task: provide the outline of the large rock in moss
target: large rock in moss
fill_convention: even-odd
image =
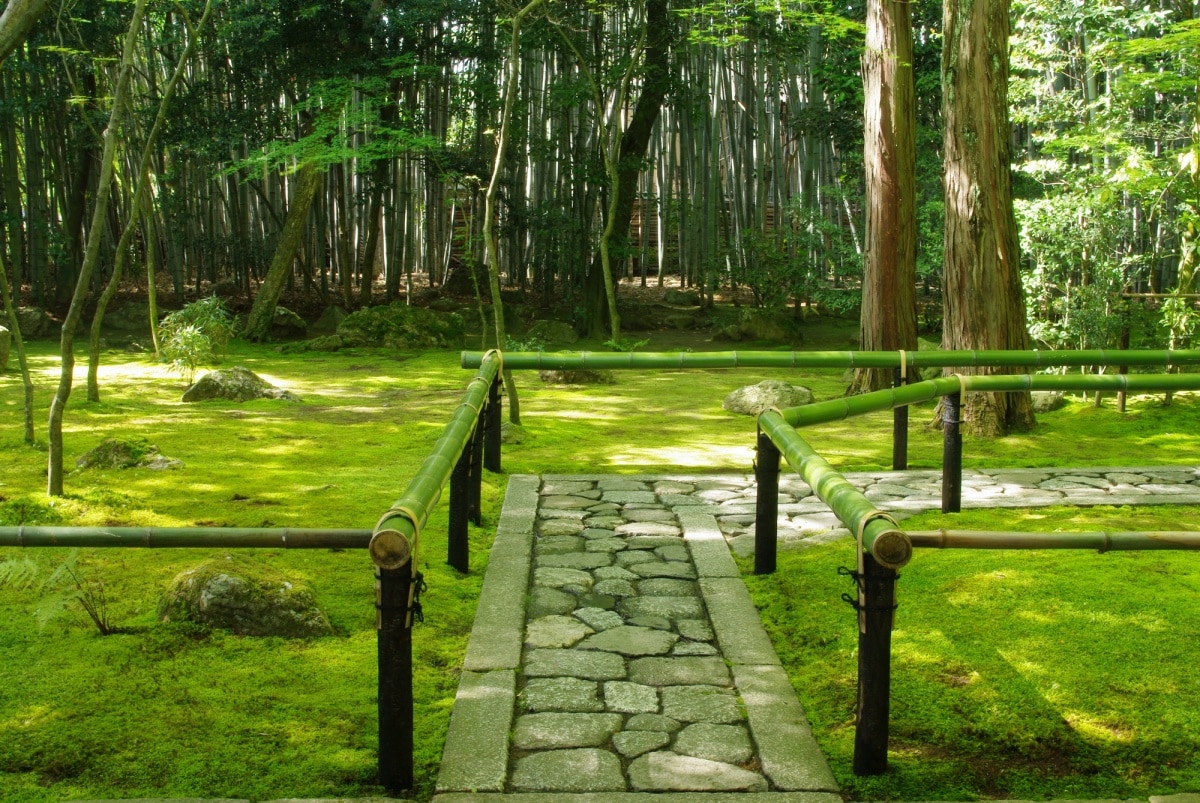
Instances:
[[[158,614],[163,621],[188,621],[223,629],[245,636],[275,636],[298,638],[325,635],[333,632],[328,619],[318,606],[311,590],[301,582],[290,578],[267,564],[240,556],[225,555],[205,562],[176,576],[159,605]]]
[[[307,334],[307,323],[296,313],[282,306],[276,306],[269,329],[270,338],[275,340],[304,338]]]
[[[579,336],[574,327],[567,323],[555,320],[543,320],[537,322],[528,329],[525,339],[540,341],[547,346],[558,347],[571,346],[579,340]]]
[[[216,399],[223,399],[235,401],[245,401],[261,398],[268,398],[296,402],[301,400],[290,392],[275,387],[245,367],[237,366],[227,370],[212,371],[203,376],[183,393],[182,402],[195,402]]]
[[[743,387],[730,393],[723,402],[723,408],[734,413],[756,416],[774,407],[781,409],[809,404],[814,400],[810,389],[775,380],[766,380],[755,385]]]
[[[607,370],[580,369],[576,370],[540,370],[538,374],[541,381],[550,384],[581,385],[614,384],[616,380],[613,371]]]
[[[55,326],[53,319],[43,309],[35,307],[18,307],[17,312],[17,317],[22,334],[25,338],[34,339],[46,336],[51,334]]]
[[[123,440],[117,439],[106,439],[93,449],[76,459],[76,469],[94,468],[108,469],[146,468],[153,470],[167,470],[183,468],[182,461],[162,455],[157,446],[142,439]]]
[[[396,302],[390,305],[365,308],[349,315],[338,324],[337,332],[346,346],[380,346],[406,350],[428,348],[461,347],[464,328],[463,318],[453,313],[439,313],[426,309]]]

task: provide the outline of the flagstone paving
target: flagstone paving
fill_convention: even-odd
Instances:
[[[501,794],[516,800],[633,800],[654,792],[653,800],[721,799],[736,791],[738,799],[837,803],[837,786],[730,556],[753,554],[755,489],[753,476],[550,476],[512,476],[483,589],[447,740],[435,800],[446,803]],[[964,471],[961,507],[1124,504],[1200,504],[1200,467]],[[779,540],[785,550],[849,536],[831,512],[798,477],[784,475],[780,483]],[[849,473],[845,476],[879,506],[900,518],[940,506],[940,471]]]

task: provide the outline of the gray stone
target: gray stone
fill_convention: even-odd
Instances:
[[[671,749],[676,753],[731,764],[743,764],[752,757],[753,752],[749,736],[745,727],[738,725],[723,725],[707,723],[696,723],[686,727],[676,737]]]
[[[512,722],[515,691],[515,673],[509,670],[483,673],[463,671],[452,712],[437,783],[437,791],[464,791],[499,792],[504,790],[508,761],[508,732]]]
[[[648,490],[648,486],[645,481],[615,476],[603,476],[597,482],[598,487],[605,491],[643,491]]]
[[[619,759],[609,751],[592,748],[567,750],[557,750],[535,753],[517,760],[511,784],[516,790],[528,792],[579,793],[623,791],[626,787]]]
[[[301,638],[330,634],[332,628],[326,616],[317,605],[312,591],[298,580],[288,577],[269,565],[243,556],[223,555],[176,575],[159,605],[158,614],[163,621],[190,621],[228,630],[242,636],[278,636],[290,638]]]
[[[534,648],[564,648],[573,646],[582,639],[594,633],[593,629],[574,617],[562,615],[550,615],[531,620],[526,628],[525,645]]]
[[[760,617],[741,578],[704,578],[699,581],[723,655],[732,664],[778,665],[779,661],[773,646],[762,626]]]
[[[634,759],[629,768],[629,780],[631,788],[641,791],[679,791],[700,792],[767,791],[766,779],[759,775],[732,765],[688,756],[680,756],[671,752],[664,751],[650,753]]]
[[[581,552],[583,553],[539,555],[536,562],[539,571],[548,568],[560,568],[589,570],[611,565],[613,560],[611,553],[597,552]]]
[[[681,619],[676,622],[676,629],[683,638],[694,641],[708,641],[714,638],[713,630],[707,621],[700,619]]]
[[[660,494],[689,494],[695,492],[695,486],[691,483],[667,480],[654,482],[653,487],[656,492]]]
[[[548,536],[543,535],[535,543],[536,553],[540,555],[559,554],[568,554],[584,551],[585,539],[575,536]]]
[[[671,653],[672,656],[709,656],[718,654],[717,648],[707,642],[695,642],[681,641],[676,644]]]
[[[659,578],[696,579],[696,572],[690,563],[672,561],[668,562],[656,562],[639,563],[629,567],[634,573],[647,578]]]
[[[580,609],[573,612],[576,617],[597,632],[624,625],[624,618],[613,611],[589,607]]]
[[[210,372],[204,375],[185,391],[181,400],[188,403],[216,399],[223,399],[241,402],[255,399],[264,398],[295,402],[300,402],[299,398],[287,391],[275,387],[245,367],[236,366],[229,369]]]
[[[578,599],[579,607],[590,607],[611,610],[615,608],[617,600],[614,596],[608,594],[598,593],[581,593]]]
[[[599,538],[587,540],[585,548],[587,552],[608,553],[614,553],[626,549],[626,544],[624,539],[618,538]]]
[[[139,438],[125,440],[109,438],[103,440],[100,444],[77,459],[75,468],[119,469],[142,468],[157,470],[183,468],[183,463],[179,460],[162,455],[157,446]]]
[[[619,534],[627,536],[681,536],[681,529],[673,523],[658,521],[630,521],[616,527],[615,531]],[[648,546],[632,546],[629,548],[656,548]],[[654,546],[663,546],[668,544],[660,542]]]
[[[662,597],[640,596],[623,599],[618,605],[619,612],[630,617],[643,615],[660,616],[672,619],[696,619],[704,616],[704,607],[696,596],[678,597]]]
[[[744,721],[744,717],[735,695],[729,690],[712,686],[697,685],[693,686],[680,685],[663,688],[661,695],[663,714],[683,722],[699,722],[717,724],[730,724]],[[676,660],[703,660],[716,661],[721,659],[681,659]]]
[[[594,489],[594,483],[587,481],[558,480],[554,481],[548,481],[543,484],[541,491],[545,496],[555,496],[570,495],[585,491],[589,491]]]
[[[571,649],[538,649],[527,653],[522,668],[523,673],[528,677],[546,677],[569,676],[593,680],[612,680],[625,679],[627,675],[625,661],[621,656],[614,653],[595,651],[583,651]]]
[[[531,678],[520,695],[525,710],[531,712],[568,712],[581,713],[605,711],[605,703],[598,698],[599,686],[598,682],[569,677],[554,677],[550,678]]]
[[[528,617],[537,618],[553,614],[564,614],[571,613],[578,605],[576,597],[559,589],[542,586],[537,586],[531,591],[528,609]]]
[[[678,597],[698,595],[698,585],[693,581],[668,578],[652,578],[642,580],[636,584],[639,592],[646,596]],[[631,580],[637,577],[631,573]]]
[[[634,502],[656,503],[659,499],[654,495],[654,491],[605,491],[600,497],[601,501],[608,502],[615,502],[620,505],[627,505]]]
[[[613,561],[619,566],[630,569],[635,565],[647,563],[659,563],[657,557],[651,552],[643,550],[627,550],[616,554]],[[635,575],[636,578],[642,575]]]
[[[613,736],[613,746],[624,758],[633,758],[666,746],[670,743],[671,738],[668,733],[652,731],[623,731]]]
[[[670,523],[675,521],[674,513],[669,510],[657,508],[645,508],[643,509],[631,509],[624,512],[624,519],[628,522],[665,522]]]
[[[658,686],[695,685],[716,685],[727,686],[730,682],[729,670],[723,659],[707,657],[665,658],[652,657],[636,659],[630,662],[629,679],[635,682]]]
[[[1113,472],[1106,475],[1111,482],[1117,485],[1137,485],[1150,481],[1147,475],[1132,473]]]
[[[635,627],[649,627],[658,630],[671,630],[671,620],[664,616],[652,616],[644,615],[630,617],[626,623]]]
[[[1193,494],[1196,490],[1195,486],[1185,485],[1172,485],[1157,483],[1147,483],[1140,486],[1143,490],[1148,491],[1154,494],[1167,495]]]
[[[1063,391],[1033,391],[1030,393],[1032,401],[1032,406],[1035,413],[1047,413],[1061,408],[1066,404]]]
[[[645,713],[656,713],[658,709],[658,690],[654,687],[623,681],[609,681],[604,684],[604,698],[608,711],[636,714]]]
[[[676,535],[633,535],[625,538],[628,549],[641,551],[650,550],[657,550],[661,548],[680,545],[684,543],[682,539]]]
[[[686,545],[680,544],[671,546],[660,547],[655,550],[655,554],[661,559],[665,561],[689,561],[691,557]]]
[[[542,497],[540,506],[544,510],[548,509],[571,510],[583,510],[595,504],[595,500],[589,499],[583,496],[577,495],[552,495]]]
[[[536,321],[528,330],[525,336],[527,340],[538,341],[552,347],[559,348],[572,345],[579,340],[579,335],[570,323],[551,319]]]
[[[539,568],[534,571],[534,585],[558,588],[574,586],[586,589],[590,589],[594,582],[591,574],[573,568],[551,567]]]
[[[679,721],[660,714],[647,713],[630,716],[625,726],[625,731],[655,731],[669,733],[675,733],[683,726]]]
[[[609,713],[536,713],[517,717],[511,744],[517,750],[538,750],[580,747],[595,747],[605,744],[621,727],[622,715]]]
[[[539,534],[543,537],[564,536],[577,536],[584,528],[582,521],[576,521],[568,518],[556,519],[543,520],[539,523],[538,530]]]
[[[679,637],[673,633],[644,627],[622,626],[606,630],[589,637],[578,644],[578,650],[597,650],[631,656],[650,656],[667,654]]]
[[[609,595],[620,598],[636,596],[637,592],[632,584],[625,580],[603,580],[594,585],[594,592]]]
[[[585,523],[589,529],[595,529],[608,531],[602,537],[612,537],[613,533],[611,531],[616,527],[626,522],[625,518],[617,516],[594,516],[586,518]]]
[[[734,499],[742,499],[742,494],[736,491],[730,490],[712,489],[698,492],[696,496],[710,502],[718,503]]]
[[[632,582],[638,580],[638,575],[620,566],[609,566],[599,568],[593,571],[593,576],[597,581],[612,580],[623,580]]]
[[[738,414],[756,416],[774,407],[782,409],[810,404],[813,400],[813,394],[809,389],[776,380],[766,380],[757,384],[740,388],[729,394],[724,400],[722,406],[726,410]]]

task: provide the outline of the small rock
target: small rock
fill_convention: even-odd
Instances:
[[[658,709],[658,691],[654,687],[623,681],[609,681],[604,684],[604,697],[606,706],[609,711],[634,714],[647,713],[656,713]]]
[[[561,712],[592,713],[605,711],[605,703],[598,698],[599,686],[598,682],[568,677],[555,677],[551,678],[531,678],[520,695],[526,710],[532,712]]]
[[[578,650],[597,650],[631,656],[662,655],[667,653],[679,638],[676,634],[650,628],[631,626],[621,626],[608,629],[584,639],[578,645]]]
[[[227,370],[212,371],[204,375],[183,394],[182,402],[195,402],[216,399],[223,399],[241,402],[261,398],[268,398],[294,402],[299,402],[299,398],[287,391],[276,388],[248,369],[239,365]]]
[[[775,380],[766,380],[755,385],[743,387],[730,393],[723,402],[723,408],[733,413],[755,416],[774,407],[782,409],[810,404],[813,400],[813,394],[809,389]]]
[[[649,753],[634,760],[629,769],[630,784],[637,791],[679,791],[702,792],[729,791],[767,791],[767,781],[762,776],[729,764],[686,756],[664,751]]]
[[[556,750],[535,753],[517,760],[512,779],[514,789],[525,792],[578,793],[601,792],[623,792],[626,787],[619,759],[610,751],[594,748]]]
[[[613,746],[624,758],[633,758],[668,745],[671,738],[668,733],[652,731],[623,731],[613,736]]]
[[[519,750],[539,750],[578,747],[595,747],[605,744],[621,727],[623,716],[613,713],[536,713],[517,717],[512,739],[512,746]]]
[[[526,628],[525,645],[535,648],[564,648],[573,646],[582,639],[596,632],[575,617],[563,615],[551,615],[538,618],[529,622]]]
[[[688,726],[678,734],[672,748],[675,753],[731,764],[742,764],[749,760],[753,753],[749,737],[745,727],[738,725],[723,725],[707,723],[697,723]]]

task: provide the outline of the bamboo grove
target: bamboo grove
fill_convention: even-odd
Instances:
[[[511,21],[521,8],[499,0],[218,0],[202,27],[203,2],[149,2],[138,29],[123,127],[104,219],[91,222],[121,47],[135,4],[94,0],[52,0],[14,51],[0,73],[0,254],[25,303],[65,309],[81,274],[90,230],[99,224],[103,246],[87,289],[97,296],[114,272],[121,235],[134,222],[140,229],[124,247],[130,282],[168,287],[178,300],[218,289],[242,303],[290,290],[346,307],[408,297],[422,281],[487,295],[484,212],[508,76],[515,80],[508,148],[494,187],[495,252],[502,283],[567,312],[594,335],[609,330],[605,278],[650,283],[677,276],[707,301],[721,288],[747,288],[757,306],[850,310],[858,305],[865,251],[864,60],[869,3],[724,2],[532,0],[515,48]],[[1196,330],[1194,300],[1200,201],[1200,29],[1195,2],[990,0],[1012,22],[1010,104],[1014,197],[1030,332],[1043,346],[1114,347],[1133,329],[1134,345],[1185,347]],[[942,50],[946,8],[925,0],[911,5],[916,178],[909,204],[915,212],[916,280],[924,326],[938,329],[943,276]],[[173,71],[188,46],[193,48],[156,141],[146,142]]]

